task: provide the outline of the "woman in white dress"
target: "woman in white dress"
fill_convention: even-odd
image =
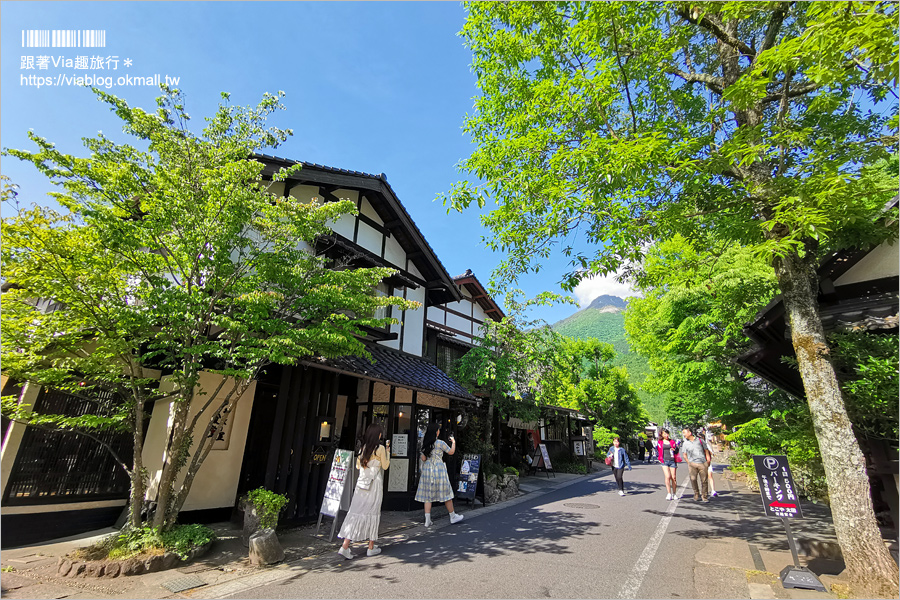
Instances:
[[[356,464],[359,471],[359,476],[350,507],[338,535],[345,540],[337,553],[347,559],[354,558],[349,547],[353,540],[368,540],[367,556],[375,556],[382,550],[374,545],[378,536],[383,490],[384,470],[388,468],[390,463],[389,455],[390,441],[382,446],[383,429],[381,425],[370,424],[363,437],[357,444],[357,459]]]

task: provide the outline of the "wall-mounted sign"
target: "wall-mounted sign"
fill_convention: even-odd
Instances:
[[[323,502],[320,512],[331,517],[336,517],[338,510],[346,510],[349,506],[349,499],[344,498],[346,484],[350,470],[352,457],[352,451],[338,449],[331,464],[331,468],[326,486]]]
[[[393,434],[391,442],[391,457],[407,457],[408,453],[408,442],[409,434]]]
[[[803,518],[799,500],[789,467],[786,456],[756,455],[753,459],[766,516],[798,518]]]
[[[390,460],[390,466],[387,471],[388,475],[388,487],[387,491],[392,492],[404,492],[408,491],[409,459],[402,459],[398,458]]]
[[[574,452],[576,456],[584,456],[585,452],[584,445],[584,441],[574,441]]]
[[[207,437],[211,437],[215,436],[211,450],[227,450],[229,446],[229,442],[233,420],[232,415],[225,407],[219,414],[211,419],[210,427],[207,433]]]
[[[326,448],[321,446],[318,446],[313,449],[311,461],[314,464],[322,464],[328,461],[328,452]]]

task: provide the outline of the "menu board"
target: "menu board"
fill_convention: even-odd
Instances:
[[[481,454],[464,454],[462,458],[459,479],[455,493],[457,498],[474,499],[476,492],[480,468]]]
[[[543,465],[546,470],[552,470],[552,467],[546,445],[542,443],[539,446],[542,458],[543,458]]]
[[[392,457],[407,457],[408,453],[408,434],[395,434],[392,436],[391,447],[391,453]]]
[[[320,513],[336,518],[339,510],[346,510],[349,506],[349,500],[344,498],[345,494],[345,485],[350,468],[353,455],[352,451],[337,449],[334,455]]]
[[[392,492],[406,492],[408,488],[409,459],[401,459],[395,458],[390,461],[390,466],[387,471],[388,475],[388,486],[387,491]]]

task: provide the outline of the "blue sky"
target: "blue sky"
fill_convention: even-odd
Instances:
[[[294,130],[294,137],[276,151],[284,157],[377,174],[383,172],[451,275],[458,275],[470,267],[485,285],[501,257],[485,249],[477,211],[449,215],[435,197],[461,178],[455,166],[473,150],[461,127],[477,93],[470,55],[457,34],[465,22],[465,9],[457,2],[1,2],[0,7],[0,147],[32,149],[26,135],[30,128],[66,152],[84,155],[80,139],[100,131],[119,141],[127,141],[116,118],[87,89],[68,84],[36,87],[34,77],[65,78],[75,76],[113,77],[110,91],[134,105],[152,109],[159,88],[118,85],[119,76],[179,77],[177,86],[186,93],[188,110],[198,127],[215,110],[221,90],[230,92],[234,104],[255,105],[264,92],[286,91],[286,110],[271,117],[273,125]],[[105,29],[107,42],[104,48],[22,48],[22,30]],[[6,157],[1,171],[20,186],[20,199],[45,203],[52,187],[31,166]],[[557,288],[566,261],[558,258],[539,276],[524,278],[519,286],[529,295]],[[585,303],[601,293],[627,294],[625,287],[599,283],[579,289],[579,298]],[[538,308],[531,316],[552,322],[574,313],[575,307]],[[103,58],[104,69],[66,67],[58,58],[75,60],[82,56]],[[44,69],[39,68],[39,56],[52,57]]]

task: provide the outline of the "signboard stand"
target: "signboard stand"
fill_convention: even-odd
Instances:
[[[787,566],[779,573],[784,589],[796,588],[827,592],[825,587],[814,573],[807,568],[801,566],[797,549],[790,525],[790,518],[802,518],[802,511],[786,456],[753,456],[753,458],[765,513],[768,516],[779,517],[784,525],[794,564]]]
[[[474,505],[476,499],[480,494],[483,507],[485,506],[484,493],[483,473],[480,468],[482,455],[478,454],[466,454],[462,456],[461,469],[455,493],[456,498],[466,500],[469,504]]]
[[[353,472],[354,466],[352,462],[353,455],[352,451],[337,449],[331,464],[331,469],[316,528],[316,537],[320,536],[319,532],[324,515],[332,518],[332,525],[328,540],[333,540],[340,510],[348,510],[354,486],[345,484],[354,482]]]
[[[541,469],[547,474],[548,480],[550,477],[551,472],[555,479],[555,476],[546,446],[545,444],[539,444],[532,455],[531,472],[532,473],[536,474],[538,469]]]

